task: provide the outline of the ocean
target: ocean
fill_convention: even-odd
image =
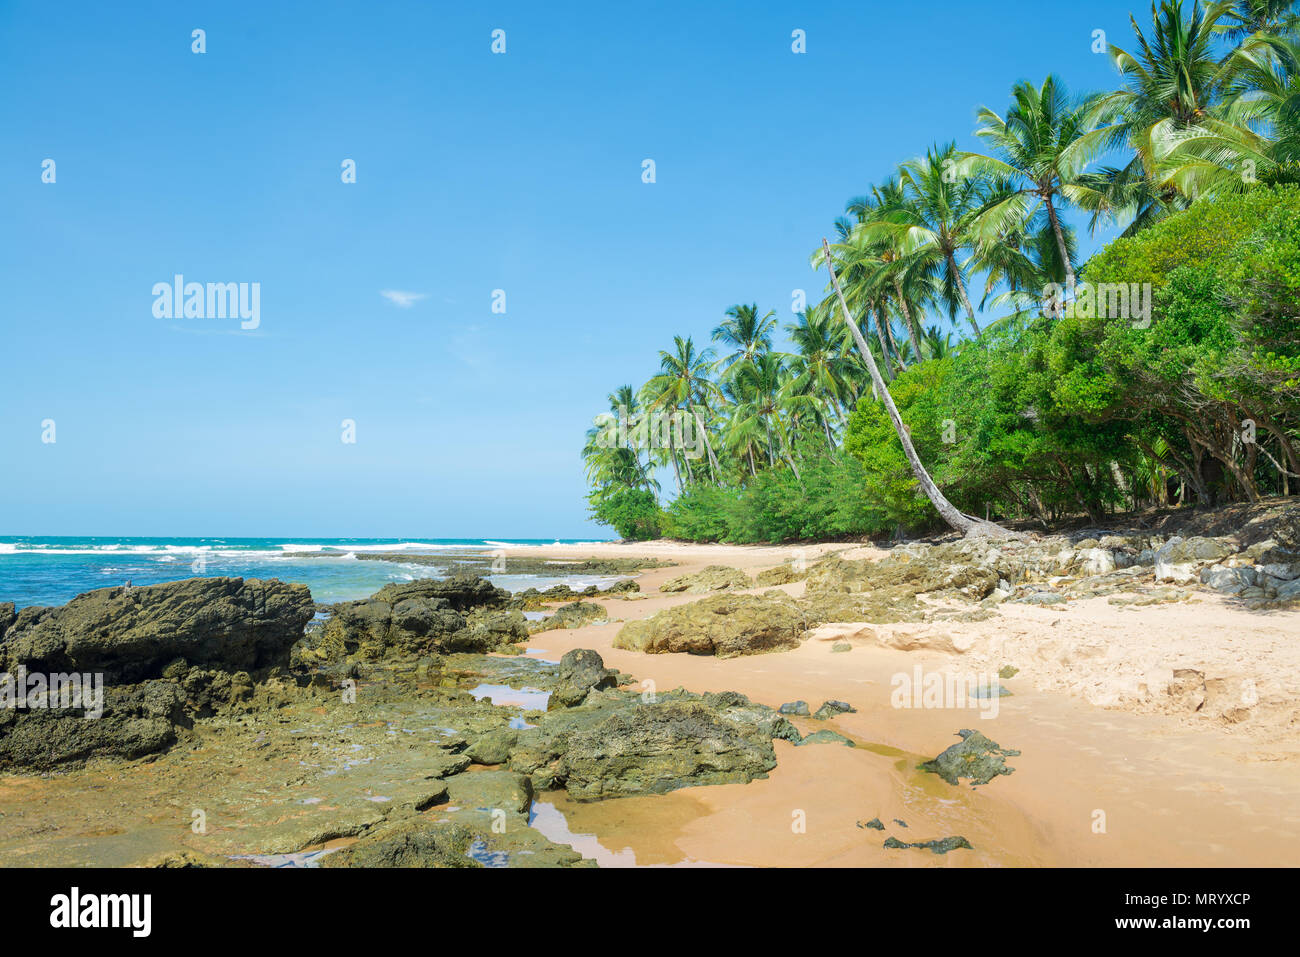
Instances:
[[[453,559],[489,555],[502,546],[536,544],[579,544],[578,540],[546,540],[323,538],[137,538],[0,536],[0,601],[24,605],[61,605],[80,593],[130,582],[138,586],[202,576],[270,578],[308,585],[315,600],[326,603],[367,597],[388,583],[442,577],[445,571],[435,563],[362,559],[366,553],[400,552],[415,556]],[[512,591],[565,583],[579,589],[589,584],[604,585],[616,579],[593,576],[553,576],[489,574],[494,584]]]

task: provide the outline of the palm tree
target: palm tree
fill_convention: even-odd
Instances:
[[[748,467],[751,477],[757,477],[756,455],[762,455],[764,435],[763,425],[752,406],[747,403],[736,387],[744,385],[734,381],[722,383],[721,390],[728,405],[729,412],[723,431],[723,446],[739,461]]]
[[[1230,13],[1233,3],[1217,2],[1203,8],[1199,0],[1193,0],[1190,16],[1183,15],[1183,0],[1161,0],[1159,7],[1152,2],[1150,36],[1145,34],[1135,18],[1130,17],[1137,43],[1136,54],[1111,44],[1108,51],[1125,84],[1121,90],[1096,98],[1091,122],[1105,130],[1108,145],[1130,148],[1135,156],[1125,167],[1104,170],[1101,176],[1083,177],[1083,184],[1097,189],[1104,197],[1102,207],[1117,215],[1122,212],[1144,226],[1188,204],[1190,197],[1165,175],[1169,153],[1178,146],[1178,136],[1203,123],[1220,100],[1232,76],[1216,42],[1216,24]]]
[[[906,368],[915,365],[920,359],[922,353],[913,350],[910,342],[905,342],[900,345],[897,358],[902,368]],[[921,349],[925,348],[922,342]]]
[[[582,454],[588,479],[592,485],[600,487],[644,488],[657,493],[660,487],[652,476],[648,462],[643,463],[641,457],[642,446],[641,431],[637,427],[642,411],[631,385],[624,385],[608,396],[610,412],[599,417],[587,434]]]
[[[1235,43],[1253,36],[1278,36],[1295,31],[1297,16],[1294,10],[1295,0],[1238,0],[1229,5],[1231,9],[1225,12],[1221,21],[1216,25],[1215,30],[1222,33]]]
[[[906,347],[894,341],[891,311],[899,316],[915,351],[920,345],[919,313],[934,299],[930,281],[916,265],[905,262],[900,240],[891,237],[867,236],[866,225],[884,217],[903,202],[896,180],[890,179],[880,186],[873,186],[867,195],[850,200],[846,208],[847,215],[836,219],[835,227],[839,242],[833,247],[846,296],[852,307],[869,320],[873,318],[882,360],[881,370],[887,383],[892,380],[891,365],[901,371],[905,364],[900,358]],[[848,355],[854,351],[855,343],[845,327],[840,336],[842,353]],[[810,256],[813,268],[820,268],[824,250],[819,248]],[[832,295],[821,304],[831,313],[837,308]]]
[[[1215,2],[1206,7],[1194,0],[1189,18],[1183,16],[1183,0],[1162,0],[1158,9],[1153,1],[1151,37],[1146,36],[1134,17],[1130,17],[1137,41],[1137,55],[1111,44],[1108,53],[1125,82],[1125,88],[1097,100],[1098,116],[1118,119],[1117,130],[1138,153],[1148,170],[1154,168],[1150,146],[1159,127],[1194,125],[1208,115],[1219,98],[1226,78],[1223,60],[1216,46],[1214,26],[1233,6],[1226,2]]]
[[[1231,76],[1222,105],[1198,125],[1171,134],[1167,179],[1188,195],[1249,189],[1257,181],[1293,181],[1296,177],[1295,163],[1300,159],[1300,39],[1293,37],[1271,37],[1268,42],[1243,44],[1230,57]],[[1248,169],[1254,176],[1244,175]]]
[[[702,435],[708,457],[710,471],[715,481],[717,465],[708,431],[698,411],[717,395],[717,387],[710,377],[714,364],[714,355],[711,349],[698,351],[690,337],[674,336],[674,352],[660,351],[660,373],[647,382],[643,390],[651,411],[673,410],[688,414]],[[689,457],[683,447],[682,454],[687,482],[694,482],[694,476]],[[678,464],[676,450],[672,449],[672,459],[680,489],[682,485],[681,468]],[[669,431],[675,440],[681,440],[680,428]]]
[[[915,349],[919,349],[921,311],[933,301],[932,286],[921,267],[905,259],[904,236],[892,235],[884,238],[876,237],[869,244],[877,261],[876,271],[868,283],[877,290],[873,303],[878,318],[883,315],[891,300]],[[884,219],[893,211],[903,208],[906,204],[906,198],[897,180],[891,177],[878,187],[873,187],[868,195],[850,200],[845,211],[856,218],[860,225]],[[851,277],[841,274],[841,280],[851,288]],[[851,352],[853,344],[846,331],[847,345]]]
[[[861,231],[843,219],[836,224],[842,241],[834,247],[842,268],[848,277],[846,283],[850,290],[848,294],[857,307],[868,317],[875,316],[876,333],[884,361],[884,374],[887,382],[892,379],[889,367],[894,360],[890,355],[898,350],[894,343],[887,314],[887,294],[882,287],[882,280],[886,278],[885,265],[879,253],[880,243],[866,241]],[[846,331],[840,340],[841,354],[852,352],[853,344]],[[812,256],[813,267],[818,269],[823,251],[819,249]],[[833,308],[833,302],[829,299],[820,306]]]
[[[952,354],[954,349],[951,333],[941,333],[937,325],[926,328],[923,342],[927,359],[939,359],[944,358]]]
[[[840,342],[833,329],[830,315],[822,307],[813,307],[798,315],[795,323],[786,326],[786,330],[796,350],[790,362],[790,378],[786,388],[791,399],[800,399],[799,407],[806,410],[821,424],[831,450],[835,447],[834,430],[844,419],[849,390],[846,381],[847,369]]]
[[[985,281],[980,308],[1011,304],[1017,312],[1032,311],[1041,307],[1043,287],[1050,282],[1065,282],[1064,263],[1050,222],[1042,205],[1024,222],[1012,223],[980,243],[970,261],[971,270],[984,273]],[[1015,190],[1011,184],[997,180],[989,184],[989,204],[994,203]],[[1066,229],[1064,234],[1067,259],[1074,261],[1076,244],[1073,230]],[[999,288],[1004,288],[1003,292],[994,295]]]
[[[722,372],[723,378],[729,378],[739,363],[752,362],[759,355],[772,349],[772,333],[778,323],[774,311],[769,311],[760,317],[757,304],[744,305],[736,304],[726,310],[727,319],[713,330],[712,339],[730,346],[735,350],[726,358]]]
[[[1013,102],[1004,118],[986,106],[979,109],[977,134],[992,147],[992,154],[962,153],[958,176],[974,175],[1003,180],[1019,185],[990,203],[975,217],[974,228],[983,243],[994,242],[1008,231],[1021,231],[1040,206],[1046,211],[1064,267],[1067,288],[1075,287],[1075,274],[1059,213],[1064,202],[1090,211],[1104,207],[1105,195],[1084,179],[1085,170],[1105,148],[1111,132],[1093,128],[1093,98],[1072,98],[1059,78],[1050,74],[1038,88],[1024,81],[1013,87]]]
[[[900,253],[899,267],[903,272],[930,283],[952,318],[962,307],[976,336],[981,334],[968,293],[965,265],[958,262],[958,256],[977,243],[972,221],[983,204],[980,183],[974,178],[960,175],[955,144],[950,143],[942,147],[932,147],[924,157],[907,162],[900,168],[900,200],[863,226],[866,238],[888,240]]]
[[[899,439],[912,471],[923,491],[941,517],[953,528],[967,535],[976,534],[1006,536],[1007,532],[996,525],[966,516],[950,503],[935,484],[921,462],[890,393],[885,387],[869,348],[850,312],[835,273],[829,243],[823,238],[824,261],[830,275],[830,281],[840,306],[846,324],[850,329],[871,376],[874,384]]]
[[[765,444],[769,466],[774,466],[778,457],[789,457],[779,416],[786,410],[786,396],[784,387],[785,371],[782,355],[770,352],[759,355],[753,362],[740,367],[737,376],[737,387],[743,398],[739,414],[748,417],[756,417],[763,427],[766,437]]]

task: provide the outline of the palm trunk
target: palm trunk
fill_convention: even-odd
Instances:
[[[797,481],[802,487],[802,477],[797,465],[792,455],[787,451],[787,460],[791,466],[794,475],[795,475]]]
[[[869,370],[872,379],[894,427],[914,475],[926,495],[942,518],[953,528],[965,534],[1007,535],[1007,531],[995,525],[965,516],[949,502],[935,484],[922,464],[890,394],[885,388],[868,346],[850,312],[839,285],[835,272],[828,242],[824,239],[825,258],[832,285],[842,309],[845,321]]]
[[[902,290],[901,284],[896,280],[894,284],[896,294],[916,357],[917,362],[921,361],[922,356],[918,325],[912,318]]]
[[[885,360],[884,374],[886,382],[892,381],[893,376],[890,367],[894,360],[891,356],[891,352],[887,344],[884,324],[882,321],[882,310],[876,309],[876,328],[878,339],[882,349],[882,354]]]
[[[892,326],[886,313],[882,310],[877,310],[877,326],[883,329],[884,335],[889,347],[889,354],[892,353],[892,361],[897,372],[901,373],[905,368],[895,339],[892,333]]]
[[[982,334],[975,318],[975,314],[964,283],[952,254],[948,253],[947,258],[956,280],[956,285],[967,313],[969,322],[977,338]]]
[[[1066,279],[1066,289],[1073,291],[1075,284],[1075,275],[1068,252],[1062,228],[1056,211],[1050,195],[1044,196],[1045,204],[1064,266]]]
[[[717,482],[717,470],[719,467],[715,455],[708,437],[708,433],[705,427],[699,412],[692,407],[691,411],[697,426],[703,438],[708,458],[711,478],[715,485]]]

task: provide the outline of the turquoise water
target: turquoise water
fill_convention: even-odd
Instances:
[[[388,583],[441,577],[444,571],[436,564],[358,559],[359,554],[396,551],[423,556],[459,557],[491,554],[498,546],[522,544],[554,544],[555,540],[436,539],[148,538],[46,537],[0,536],[0,601],[10,601],[20,606],[61,604],[83,592],[130,582],[138,586],[202,576],[273,578],[307,585],[318,602],[331,602],[366,597]],[[492,582],[512,591],[566,582],[574,586],[613,581],[589,576],[556,576],[492,575]],[[560,544],[574,544],[578,540],[561,540]]]

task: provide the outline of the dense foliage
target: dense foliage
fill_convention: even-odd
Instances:
[[[661,511],[655,495],[647,489],[613,488],[591,495],[592,512],[597,521],[614,528],[624,540],[647,540],[657,538],[661,533]]]
[[[967,515],[1045,520],[1157,504],[1215,502],[1294,492],[1300,484],[1300,186],[1300,41],[1292,3],[1185,3],[1164,0],[1131,48],[1109,50],[1123,81],[1116,92],[1073,97],[1057,77],[1015,87],[1005,115],[983,107],[976,116],[986,155],[937,145],[846,206],[830,253],[852,312],[922,464],[950,502]],[[626,537],[667,536],[692,540],[775,541],[897,532],[930,527],[937,519],[832,296],[787,324],[788,352],[774,348],[777,319],[754,305],[734,305],[712,335],[722,354],[679,335],[645,387],[618,389],[584,448],[594,516]],[[1120,235],[1086,263],[1078,263],[1075,235],[1060,214],[1070,208],[1088,215],[1093,229],[1113,223]],[[676,495],[660,508],[658,475],[671,468]],[[973,300],[1006,316],[981,330]]]

